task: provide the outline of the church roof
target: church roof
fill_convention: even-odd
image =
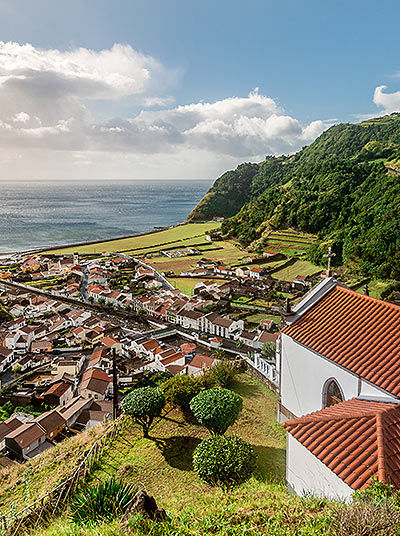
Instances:
[[[292,324],[284,328],[282,332],[307,347],[396,396],[400,396],[400,307],[396,305],[361,294],[340,286],[335,286]]]
[[[352,399],[286,422],[282,425],[287,431],[349,486],[355,490],[367,487],[370,478],[374,476],[381,481],[400,488],[400,404],[354,399]]]

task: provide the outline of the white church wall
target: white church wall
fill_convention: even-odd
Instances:
[[[287,433],[287,450],[286,473],[286,479],[290,489],[300,496],[308,494],[319,497],[326,497],[335,500],[349,500],[354,490],[349,486],[291,435]]]
[[[281,404],[293,414],[300,416],[323,408],[323,388],[328,379],[333,378],[337,381],[343,393],[345,400],[361,395],[384,397],[390,400],[390,396],[365,382],[362,382],[360,394],[358,377],[301,345],[283,333],[281,339]],[[280,422],[287,419],[280,414]]]

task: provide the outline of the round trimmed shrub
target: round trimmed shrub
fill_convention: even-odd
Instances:
[[[146,387],[138,388],[128,393],[122,402],[121,406],[123,411],[134,419],[134,421],[141,425],[143,430],[143,436],[148,438],[148,432],[155,417],[159,416],[165,405],[165,398],[163,393],[156,387]]]
[[[202,382],[197,378],[193,376],[182,375],[178,375],[168,379],[161,384],[160,389],[164,394],[166,402],[174,406],[178,406],[182,409],[187,409],[192,398],[200,392],[202,388]]]
[[[193,463],[195,470],[200,478],[212,485],[217,485],[223,488],[231,488],[242,483],[250,478],[255,468],[255,455],[252,447],[239,437],[215,435],[204,440],[195,448],[193,456]]]
[[[213,388],[201,392],[193,398],[190,404],[190,408],[195,416],[199,423],[206,427],[209,431],[215,434],[224,434],[228,428],[234,423],[242,409],[242,397],[230,390],[219,388]]]

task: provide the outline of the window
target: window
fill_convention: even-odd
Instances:
[[[330,378],[330,379],[326,381],[323,390],[323,407],[331,406],[344,400],[344,396],[342,391],[338,383],[334,378]]]

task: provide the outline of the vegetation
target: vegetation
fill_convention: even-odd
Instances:
[[[161,384],[160,388],[164,395],[167,403],[185,410],[189,409],[189,405],[192,398],[200,392],[202,388],[202,380],[193,376],[182,375],[178,375],[168,379]]]
[[[234,424],[243,406],[242,399],[237,393],[227,389],[217,388],[208,389],[200,393],[193,398],[190,403],[190,408],[199,423],[207,428],[212,434],[224,434],[229,427]]]
[[[400,279],[400,182],[398,176],[387,171],[385,162],[398,162],[400,155],[400,114],[394,114],[356,124],[345,124],[335,125],[321,135],[317,140],[294,155],[277,157],[269,156],[260,165],[246,164],[218,179],[207,195],[190,216],[190,221],[199,220],[214,215],[231,217],[223,222],[221,229],[225,236],[238,238],[242,243],[256,247],[266,245],[272,230],[292,228],[318,237],[316,241],[298,241],[309,261],[320,266],[326,262],[323,256],[329,244],[336,254],[334,261],[337,265],[345,264],[354,272],[382,279]]]
[[[137,490],[132,484],[122,482],[111,477],[107,480],[99,483],[95,486],[91,486],[80,493],[76,494],[72,501],[71,508],[72,513],[71,518],[73,522],[82,525],[90,525],[97,524],[102,521],[109,520],[123,515],[131,504]]]
[[[210,369],[204,376],[208,386],[213,386],[215,385],[224,388],[230,387],[233,383],[239,372],[238,368],[236,363],[232,361],[225,361],[227,360],[219,362]]]
[[[55,255],[76,253],[83,254],[110,252],[130,252],[141,251],[146,248],[151,248],[170,245],[179,246],[181,242],[201,235],[204,241],[204,234],[212,229],[219,227],[219,223],[214,222],[208,223],[199,223],[187,225],[180,225],[167,230],[119,239],[78,246],[73,246],[45,252],[43,254],[49,253]]]
[[[124,412],[132,417],[134,421],[142,427],[144,437],[148,437],[149,430],[154,420],[154,418],[160,416],[162,410],[165,404],[165,398],[163,393],[158,388],[149,386],[145,387],[142,387],[132,390],[123,400],[121,405]]]
[[[255,456],[252,447],[239,437],[215,435],[204,440],[196,447],[193,457],[193,464],[196,471],[200,478],[212,485],[217,485],[227,489],[238,485],[249,479],[255,468]]]

